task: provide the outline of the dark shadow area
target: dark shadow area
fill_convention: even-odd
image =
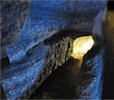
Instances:
[[[58,69],[53,72],[43,83],[30,97],[30,99],[73,99],[73,98],[75,91],[75,83],[77,78],[80,71],[80,69],[79,71],[81,65],[79,60],[75,59],[71,57],[63,66],[59,67],[58,68]]]
[[[104,79],[103,90],[103,94],[102,98],[105,99],[114,99],[114,56],[112,55],[107,51],[106,55],[106,59],[104,69]]]
[[[98,54],[100,50],[103,46],[104,45],[96,45],[95,47],[95,45],[84,55],[83,60],[83,62],[85,62],[89,59],[91,59],[96,55]]]
[[[106,34],[106,38],[108,42],[106,45],[107,45],[107,48],[105,53],[106,61],[105,59],[104,73],[103,92],[102,99],[114,99],[114,55],[113,50],[114,52],[113,44],[114,46],[113,42],[114,44],[113,40],[113,36],[112,34],[114,33],[113,29],[114,29],[113,25],[114,26],[113,22],[112,21],[114,20],[112,20],[114,16],[113,17],[114,9],[114,2],[113,0],[109,0],[108,5],[107,3],[108,11],[109,21],[108,19],[109,24],[105,27],[107,28],[103,30],[105,30],[107,35]]]
[[[109,0],[108,5],[107,3],[108,10],[114,10],[114,0]]]
[[[91,32],[85,31],[82,30],[82,31],[70,29],[64,29],[66,30],[62,30],[50,37],[45,40],[45,43],[48,44],[53,44],[61,40],[62,39],[64,38],[62,37],[68,37],[68,36],[72,38],[74,40],[78,37],[91,35]],[[78,34],[77,35],[77,33],[78,33]]]
[[[10,64],[8,56],[2,59],[0,59],[1,65],[1,69],[5,68],[6,67]]]
[[[1,91],[0,96],[0,100],[6,100],[6,95],[5,94],[2,86],[0,82],[0,93]]]

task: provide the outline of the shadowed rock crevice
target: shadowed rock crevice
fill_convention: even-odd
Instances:
[[[104,48],[102,49],[98,49],[98,47],[94,47],[90,50],[89,50],[87,54],[86,53],[84,57],[83,64],[82,61],[77,59],[71,58],[63,65],[53,72],[45,81],[30,97],[30,99],[75,99],[82,99],[89,98],[87,99],[98,98],[96,99],[101,98],[102,94],[102,76],[104,57]],[[97,52],[94,51],[98,50],[97,51]],[[81,63],[82,64],[82,68],[81,65]],[[88,90],[89,88],[90,90],[90,91]],[[86,91],[87,90],[89,91]],[[84,92],[85,91],[87,92]]]
[[[81,63],[80,61],[71,57],[68,61],[56,70],[45,80],[41,86],[37,89],[36,90],[30,97],[30,99],[73,99],[73,97],[75,93],[75,82],[78,76],[79,71]]]

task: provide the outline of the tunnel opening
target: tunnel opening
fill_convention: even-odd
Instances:
[[[74,95],[75,95],[76,81],[78,77],[78,75],[80,71],[83,60],[84,55],[92,48],[94,44],[94,39],[93,41],[92,35],[88,35],[90,36],[83,36],[76,38],[73,42],[73,50],[71,56],[71,57],[66,63],[59,67],[44,81],[35,91],[30,97],[30,99],[73,99]]]
[[[92,48],[94,44],[94,39],[93,41],[92,35],[88,35],[90,36],[82,36],[78,38],[76,38],[73,42],[73,51],[71,55],[72,57],[76,59],[83,60],[83,56]]]

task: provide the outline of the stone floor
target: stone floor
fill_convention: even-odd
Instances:
[[[102,83],[101,79],[102,75],[103,62],[102,62],[103,57],[102,53],[98,53],[98,54],[92,49],[91,53],[88,52],[85,58],[89,57],[90,58],[85,60],[84,59],[85,63],[82,64],[83,56],[80,60],[79,60],[75,58],[70,58],[64,65],[60,67],[52,73],[42,85],[31,95],[30,99],[65,99],[82,98],[80,99],[86,98],[87,100],[87,98],[91,99],[96,98],[94,99],[101,97],[102,86],[101,85]],[[93,55],[91,59],[90,56],[88,56],[92,54],[94,54],[94,57]],[[83,53],[80,48],[80,54]],[[82,68],[81,63],[83,66]],[[86,91],[83,93],[81,92]],[[91,90],[92,92],[92,93],[90,92]],[[101,49],[100,52],[102,51]],[[80,42],[79,40],[78,42]],[[79,55],[78,53],[77,55]],[[81,41],[82,43],[82,40]],[[81,49],[81,46],[80,47]],[[83,49],[82,50],[83,52]]]
[[[73,97],[75,93],[75,86],[76,80],[78,76],[79,70],[81,65],[81,61],[73,58],[70,58],[68,62],[66,62],[63,66],[58,68],[55,72],[51,74],[49,78],[31,95],[30,99],[56,99],[54,98],[59,99],[73,99]]]

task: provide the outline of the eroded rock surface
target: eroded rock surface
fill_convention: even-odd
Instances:
[[[57,42],[50,45],[49,44],[51,43],[48,43],[48,45],[46,45],[43,43],[38,44],[33,48],[27,52],[27,56],[25,56],[23,60],[18,63],[14,63],[9,66],[6,68],[2,70],[1,78],[1,82],[4,90],[8,99],[17,99],[22,97],[23,98],[28,98],[35,89],[40,86],[41,83],[59,66],[60,66],[64,63],[69,59],[72,52],[72,46],[73,42],[71,38],[69,37],[64,38],[64,36],[62,39]]]
[[[96,46],[95,48],[93,48],[85,55],[82,66],[81,70],[79,74],[78,81],[77,79],[76,84],[75,97],[73,98],[78,99],[101,99],[102,97],[103,85],[102,87],[103,83],[103,73],[105,58],[104,60],[105,54],[104,55],[105,51],[105,47],[102,47],[102,49],[98,49]],[[95,52],[96,51],[98,52]]]
[[[10,62],[20,61],[26,54],[26,52],[34,46],[39,42],[51,36],[61,30],[68,29],[72,29],[79,30],[91,31],[92,29],[93,24],[94,20],[95,17],[100,10],[105,8],[106,2],[105,0],[104,1],[102,0],[101,1],[95,0],[90,1],[86,0],[81,1],[77,0],[64,0],[60,1],[56,0],[46,1],[38,0],[40,1],[33,0],[31,6],[30,13],[28,17],[28,19],[26,23],[19,33],[20,35],[18,39],[15,43],[8,47],[8,52],[10,60]],[[14,59],[17,58],[19,59]]]
[[[6,94],[7,98],[12,99],[23,98],[27,98],[46,78],[47,77],[59,66],[60,66],[68,60],[71,54],[72,48],[72,39],[66,36],[66,37],[59,39],[59,41],[55,42],[56,38],[51,43],[49,42],[45,44],[39,42],[42,42],[49,37],[61,30],[68,29],[82,30],[91,31],[93,23],[94,18],[101,9],[105,9],[104,8],[106,4],[106,1],[99,1],[95,0],[91,1],[64,1],[66,0],[60,1],[39,1],[33,0],[29,15],[27,20],[20,32],[19,37],[16,42],[11,45],[7,48],[8,52],[8,55],[12,64],[6,68],[2,70],[2,76],[1,81]],[[9,26],[4,28],[6,29],[5,31],[2,24],[2,27],[0,28],[6,32],[9,30],[8,34],[11,32],[11,34],[12,35],[6,35],[5,34],[2,38],[4,39],[6,37],[7,39],[3,41],[2,45],[8,44],[12,42],[13,38],[10,40],[11,36],[15,36],[19,32],[19,30],[16,25],[13,27],[16,21],[18,24],[20,28],[22,26],[20,20],[19,22],[15,19],[13,19],[11,14],[11,19],[10,17],[8,17],[8,21],[13,20],[11,24],[4,24]],[[22,16],[27,16],[28,11],[28,7],[27,10],[26,8],[29,4],[28,2],[25,8],[24,4],[23,4],[25,11],[26,14],[16,12],[18,14]],[[12,4],[17,5],[21,2],[14,1],[16,2],[14,3],[9,2],[9,4],[14,5]],[[16,5],[17,9],[24,8],[22,7],[17,7]],[[24,17],[22,17],[23,18],[21,20],[23,24]],[[18,17],[16,16],[13,17],[16,18]],[[15,33],[15,35],[12,33],[16,32]],[[13,9],[10,10],[13,11]],[[9,31],[11,29],[12,31]],[[7,15],[10,13],[6,14]],[[14,29],[16,28],[17,30]],[[15,14],[15,10],[14,13]]]
[[[20,30],[25,22],[26,19],[28,15],[30,6],[31,0],[27,1],[27,0],[20,1],[6,0],[1,0],[0,3],[1,3],[0,6],[1,13],[0,20],[1,28],[0,26],[1,33],[0,38],[1,42],[1,46],[5,46],[10,44],[16,40],[18,36]]]

